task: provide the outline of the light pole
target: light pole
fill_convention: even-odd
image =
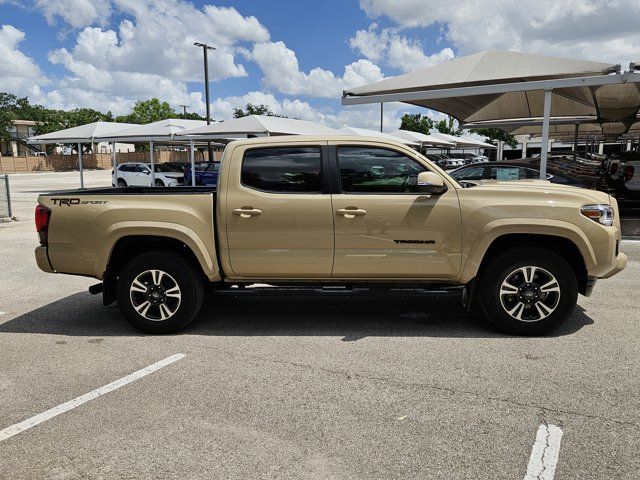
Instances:
[[[183,108],[183,119],[186,119],[187,114],[187,110],[186,110],[189,105],[181,105],[179,106]]]
[[[194,45],[203,48],[204,62],[205,97],[206,101],[206,121],[208,126],[210,123],[210,106],[209,85],[208,62],[208,50],[215,50],[215,47],[210,46],[204,43],[199,42],[195,42]],[[210,163],[213,159],[213,154],[211,146],[211,142],[209,139],[208,144],[208,159]]]

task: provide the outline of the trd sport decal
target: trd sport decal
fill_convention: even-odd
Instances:
[[[63,205],[69,206],[76,205],[83,205],[87,204],[94,205],[100,205],[108,203],[108,201],[96,200],[82,200],[79,198],[51,198],[54,205],[62,206]]]
[[[395,240],[393,241],[397,244],[435,244],[435,240]]]

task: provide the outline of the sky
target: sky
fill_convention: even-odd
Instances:
[[[205,111],[202,51],[192,44],[200,41],[217,47],[209,56],[212,116],[216,121],[231,118],[234,108],[249,103],[269,105],[275,113],[323,123],[335,127],[379,128],[379,106],[340,106],[340,98],[343,90],[488,49],[514,50],[622,64],[624,70],[630,61],[640,61],[639,0],[540,0],[525,2],[518,0],[99,0],[0,0],[0,92],[12,93],[48,107],[65,109],[87,107],[119,114],[127,113],[135,102],[156,96],[181,112],[181,104],[202,115]],[[385,130],[398,129],[402,113],[427,113],[437,118],[439,114],[398,104],[385,105]]]

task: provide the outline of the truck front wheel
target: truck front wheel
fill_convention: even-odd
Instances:
[[[500,330],[514,335],[539,335],[555,329],[567,319],[574,310],[577,300],[578,288],[576,276],[572,269],[561,257],[546,249],[537,247],[520,247],[505,251],[491,261],[481,274],[478,295],[480,307],[489,321]]]
[[[137,256],[125,265],[119,276],[117,286],[117,299],[119,308],[125,319],[135,327],[145,332],[153,334],[163,334],[176,332],[183,329],[195,318],[201,307],[204,294],[203,283],[195,268],[184,258],[169,252],[151,252]]]

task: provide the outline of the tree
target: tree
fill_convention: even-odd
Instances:
[[[417,114],[404,114],[401,119],[400,129],[422,133],[428,135],[430,131],[434,126],[433,120],[429,117],[425,115]]]
[[[117,117],[115,121],[122,122],[140,124],[145,124],[167,119],[181,117],[171,107],[168,102],[160,102],[160,100],[156,98],[152,98],[145,101],[137,101],[128,115]]]
[[[255,105],[251,103],[247,103],[244,110],[241,108],[234,108],[234,118],[240,118],[245,116],[254,115],[262,115],[287,118],[283,116],[276,114],[272,111],[268,105],[263,104]]]
[[[461,136],[462,132],[458,127],[457,121],[451,116],[446,117],[448,118],[439,121],[435,123],[435,127],[440,133],[457,136]]]
[[[482,129],[471,129],[470,132],[478,134],[487,137],[491,140],[502,141],[508,145],[512,148],[517,148],[518,143],[514,136],[510,134],[499,128],[486,128]]]

